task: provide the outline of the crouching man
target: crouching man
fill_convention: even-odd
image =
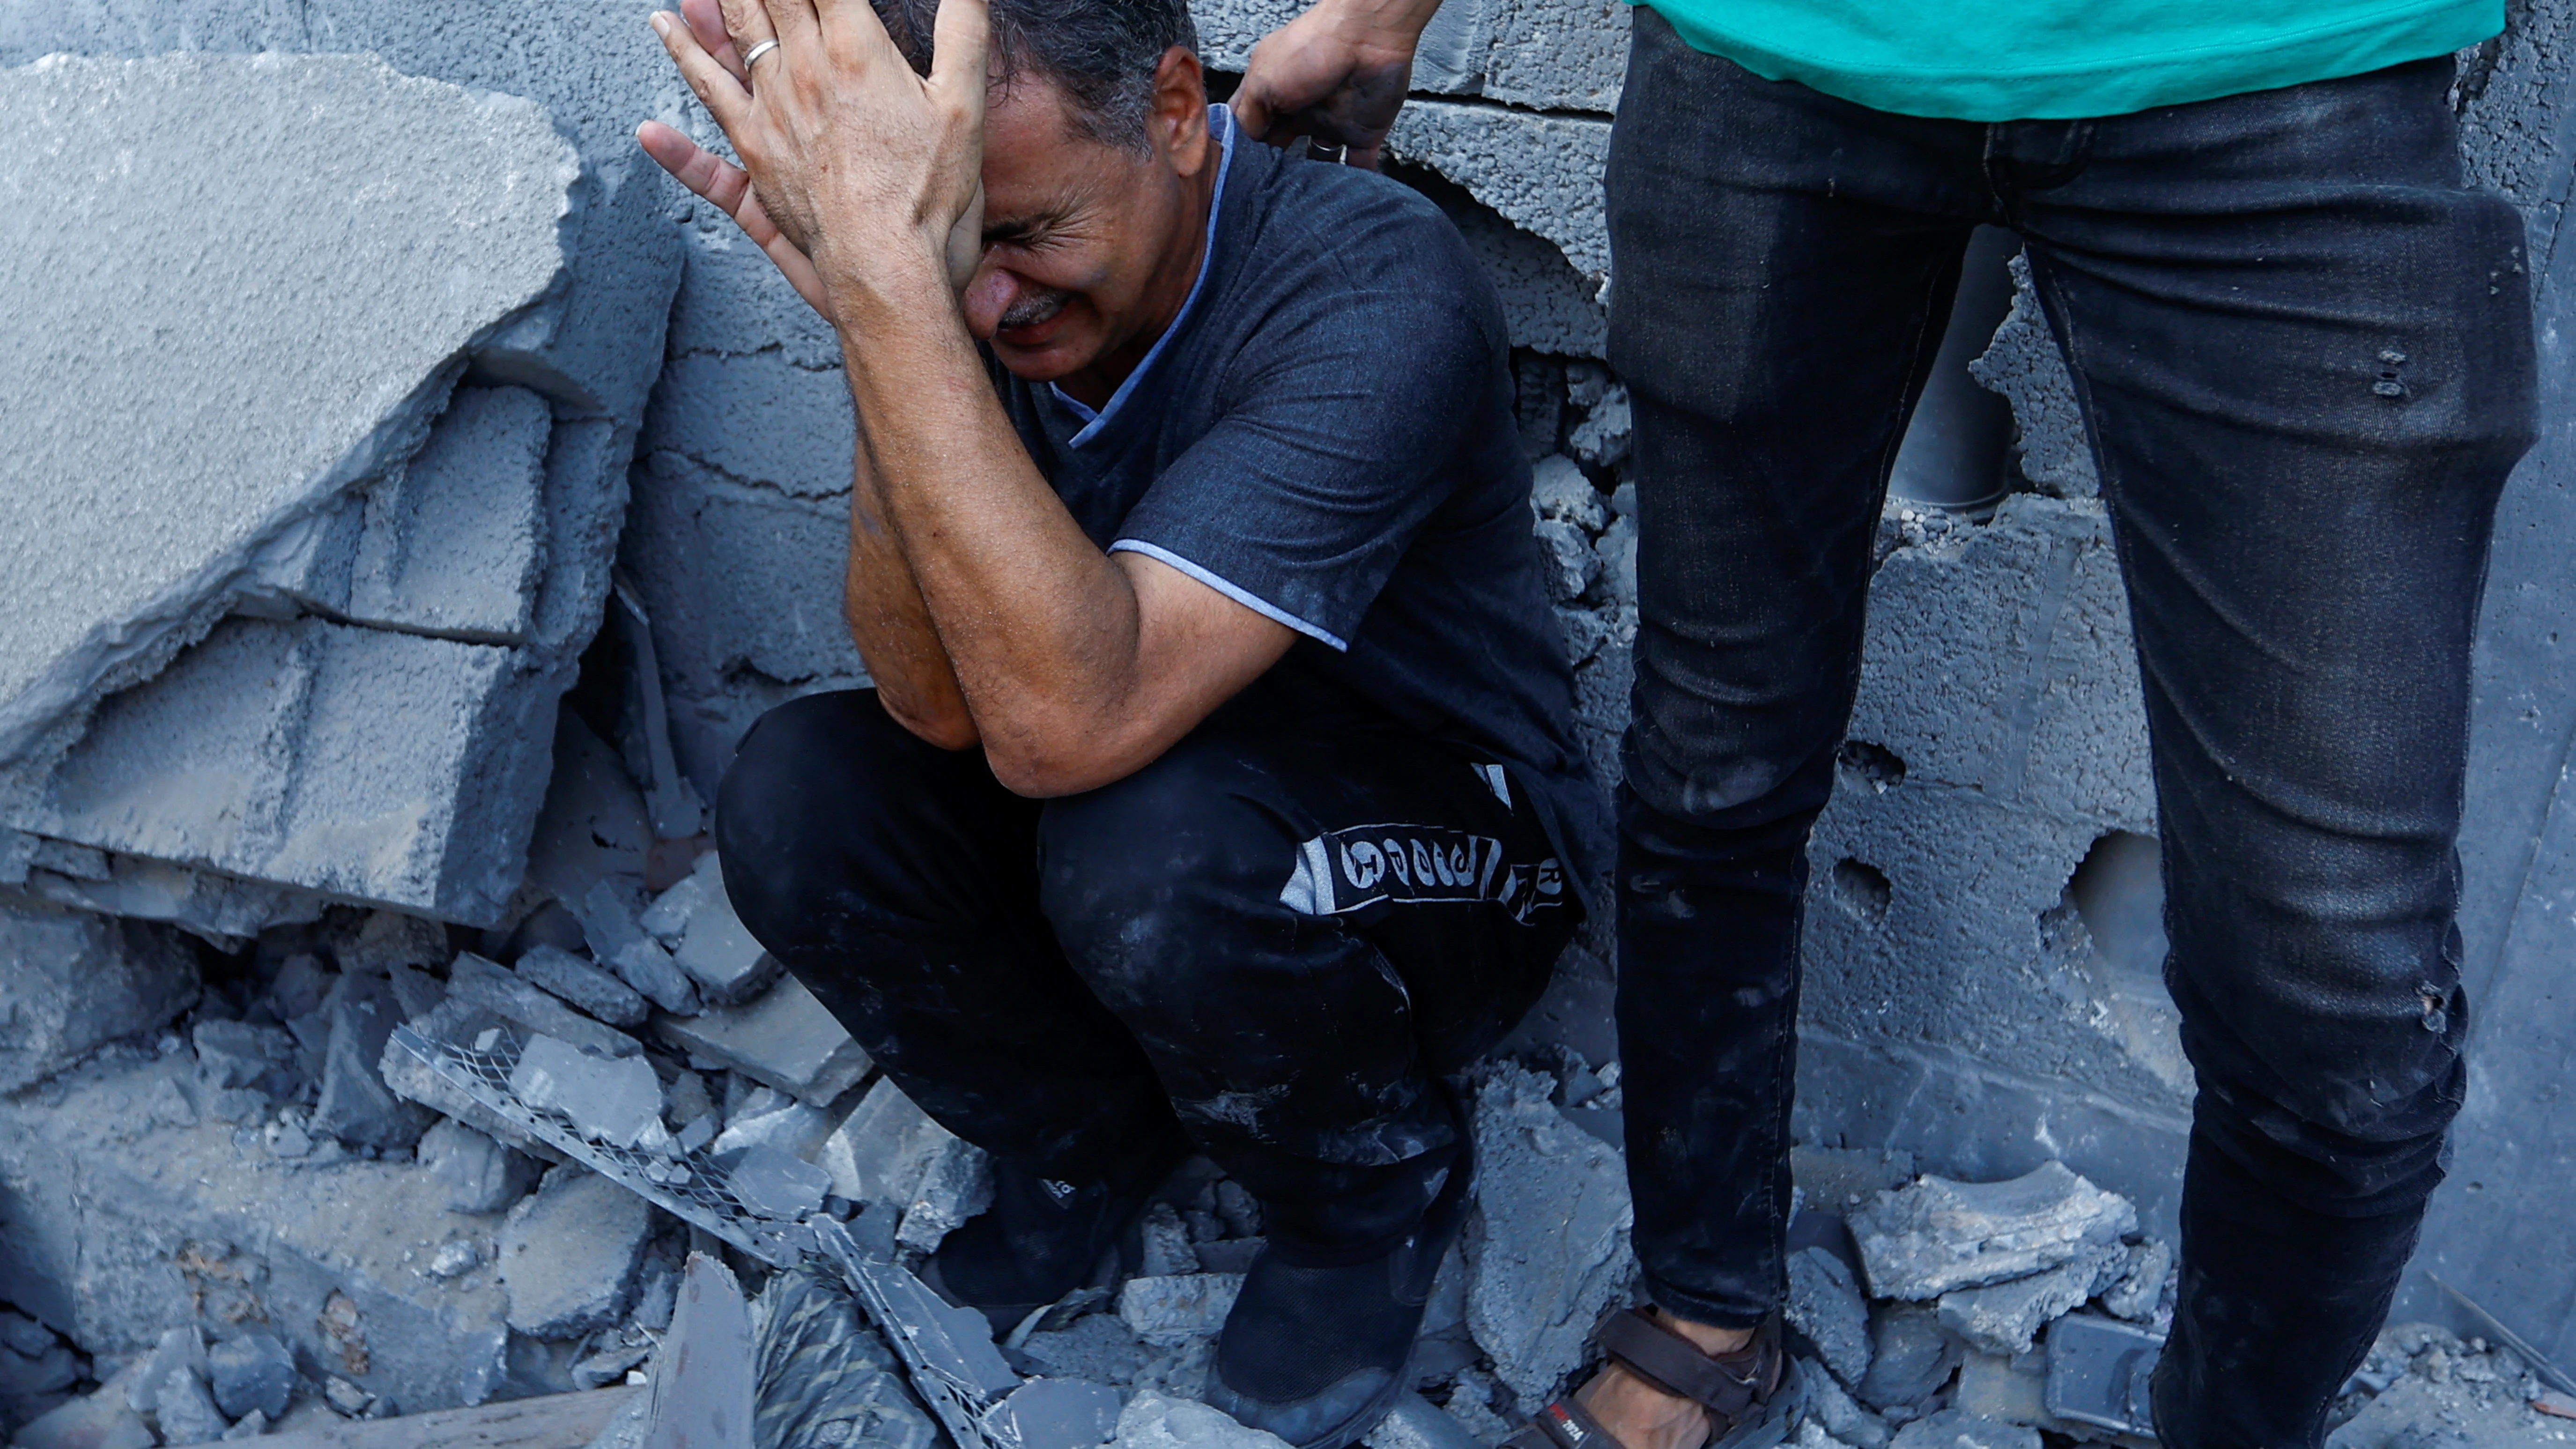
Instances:
[[[1434,1268],[1456,1231],[1468,1170],[1463,1123],[1440,1078],[1491,1045],[1537,997],[1605,858],[1606,821],[1571,734],[1572,677],[1543,600],[1499,303],[1438,211],[1390,181],[1248,143],[1206,98],[1184,0],[989,0],[727,0],[654,22],[749,174],[650,124],[645,147],[758,241],[840,334],[859,427],[846,616],[876,688],[798,699],[757,723],[723,784],[717,838],[740,915],[927,1112],[996,1158],[995,1205],[942,1243],[928,1270],[942,1292],[1005,1325],[1088,1281],[1156,1184],[1195,1147],[1261,1200],[1268,1240],[1223,1331],[1207,1391],[1213,1403],[1302,1447],[1352,1443],[1398,1394]]]

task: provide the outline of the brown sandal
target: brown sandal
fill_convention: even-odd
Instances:
[[[1785,1354],[1777,1315],[1764,1319],[1745,1348],[1721,1355],[1710,1355],[1645,1313],[1631,1309],[1612,1315],[1595,1331],[1594,1341],[1618,1364],[1664,1393],[1693,1400],[1711,1413],[1711,1432],[1702,1449],[1769,1449],[1785,1440],[1805,1396],[1794,1365]],[[1501,1449],[1620,1449],[1619,1441],[1571,1395],[1550,1404],[1507,1441]]]

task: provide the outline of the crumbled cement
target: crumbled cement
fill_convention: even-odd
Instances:
[[[520,956],[513,968],[517,975],[604,1022],[625,1028],[640,1025],[648,1019],[650,1008],[643,997],[616,976],[556,946],[541,943]]]
[[[1986,1419],[1954,1409],[1944,1409],[1897,1429],[1891,1449],[2042,1449],[2042,1441],[2036,1428]]]
[[[1554,1080],[1508,1063],[1497,1064],[1479,1087],[1472,1118],[1480,1188],[1465,1240],[1473,1276],[1466,1317],[1476,1342],[1493,1359],[1496,1376],[1525,1403],[1540,1403],[1584,1360],[1591,1329],[1635,1273],[1628,1238],[1632,1217],[1624,1167],[1617,1151],[1569,1121],[1551,1102]]]
[[[160,1441],[128,1402],[126,1384],[117,1380],[84,1397],[76,1398],[23,1425],[10,1440],[14,1449],[154,1449]]]
[[[1138,1276],[1150,1278],[1196,1273],[1201,1271],[1200,1259],[1191,1241],[1189,1230],[1169,1202],[1156,1202],[1149,1207],[1141,1225],[1142,1246]]]
[[[739,1100],[708,1148],[719,1157],[755,1148],[768,1148],[799,1159],[811,1159],[833,1126],[829,1117],[819,1110],[764,1085]]]
[[[1222,1328],[1244,1281],[1240,1275],[1198,1273],[1163,1277],[1131,1277],[1122,1288],[1118,1304],[1118,1317],[1140,1342],[1159,1347],[1175,1347],[1192,1340],[1213,1337]]]
[[[1801,1379],[1807,1391],[1811,1422],[1820,1423],[1836,1440],[1859,1449],[1885,1449],[1894,1434],[1887,1422],[1855,1400],[1824,1366],[1809,1363]]]
[[[1973,1350],[1964,1356],[1949,1406],[1978,1417],[2059,1432],[2079,1430],[2081,1426],[2061,1423],[2047,1409],[2046,1398],[2049,1370],[2046,1354],[2033,1352],[2007,1356]]]
[[[661,1125],[662,1088],[650,1064],[639,1056],[619,1058],[588,1055],[566,1043],[541,1035],[529,1039],[510,1078],[510,1087],[528,1107],[565,1116],[578,1133],[621,1147],[634,1148]]]
[[[985,1150],[954,1137],[929,1161],[906,1206],[896,1233],[897,1244],[925,1253],[935,1250],[946,1235],[990,1206],[994,1190],[990,1158]]]
[[[199,1081],[208,1089],[258,1089],[273,1098],[284,1099],[298,1095],[297,1043],[285,1028],[224,1019],[201,1020],[192,1032]]]
[[[741,1074],[817,1106],[827,1106],[865,1078],[871,1064],[866,1053],[802,984],[789,975],[745,1006],[712,1008],[695,1017],[658,1017],[653,1028],[665,1040],[694,1055],[715,1061]]]
[[[462,1123],[443,1118],[426,1131],[418,1146],[416,1158],[445,1192],[448,1208],[457,1213],[480,1215],[501,1212],[525,1196],[536,1185],[542,1169],[535,1160]],[[442,1276],[453,1276],[471,1266],[470,1262]]]
[[[498,1273],[508,1295],[510,1327],[535,1339],[568,1342],[617,1323],[634,1303],[651,1226],[651,1210],[643,1200],[607,1179],[568,1165],[550,1171],[537,1191],[512,1209],[502,1228]]]
[[[197,959],[184,941],[164,927],[27,903],[0,901],[0,1092],[12,1092],[59,1070],[106,1042],[163,1025],[196,1000],[199,988]]]
[[[1847,1384],[1859,1384],[1868,1372],[1873,1354],[1868,1306],[1851,1269],[1833,1253],[1822,1247],[1809,1247],[1791,1255],[1788,1262],[1789,1292],[1785,1315],[1790,1325],[1805,1335],[1837,1377]]]
[[[1209,1405],[1146,1391],[1132,1399],[1121,1414],[1111,1449],[1288,1449],[1286,1442],[1271,1434],[1244,1426]]]
[[[292,1355],[274,1335],[263,1331],[251,1331],[213,1345],[207,1352],[208,1378],[213,1398],[226,1417],[237,1420],[256,1411],[271,1420],[282,1416],[297,1385],[297,1371]]]
[[[2115,1317],[2142,1323],[2154,1321],[2174,1276],[2176,1261],[2172,1244],[2158,1238],[2132,1248],[2131,1255],[2119,1279],[2101,1294],[2102,1306]]]
[[[1847,1215],[1873,1292],[1876,1296],[1921,1301],[1958,1289],[1997,1283],[2068,1264],[2091,1251],[2113,1246],[2138,1227],[2136,1209],[2124,1198],[2102,1190],[2053,1160],[2023,1176],[2005,1182],[1966,1184],[1928,1175],[1906,1190],[1882,1194]]]
[[[1062,1329],[1033,1331],[1020,1350],[1041,1372],[1053,1375],[1116,1384],[1130,1383],[1145,1364],[1148,1355],[1135,1333],[1116,1314],[1096,1313],[1081,1316]]]

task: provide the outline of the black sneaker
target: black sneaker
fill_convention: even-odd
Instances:
[[[1205,1400],[1249,1427],[1269,1432],[1299,1449],[1344,1449],[1375,1427],[1411,1385],[1413,1352],[1436,1272],[1463,1223],[1472,1163],[1464,1135],[1416,1229],[1393,1248],[1364,1259],[1307,1251],[1275,1235],[1253,1263],[1222,1332],[1206,1387]]]
[[[922,1279],[951,1304],[981,1310],[999,1334],[1092,1280],[1129,1225],[1183,1153],[1177,1142],[1166,1151],[1148,1154],[1130,1169],[1106,1181],[1078,1185],[1046,1179],[994,1160],[994,1199],[989,1209],[947,1234],[923,1268]]]

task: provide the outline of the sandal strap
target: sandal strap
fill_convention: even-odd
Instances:
[[[1746,1348],[1721,1356],[1712,1356],[1648,1315],[1629,1308],[1609,1317],[1596,1332],[1595,1340],[1613,1359],[1666,1392],[1693,1400],[1723,1418],[1720,1430],[1747,1420],[1749,1413],[1776,1389],[1780,1376],[1779,1336],[1767,1319]]]
[[[1532,1419],[1530,1424],[1505,1441],[1501,1449],[1620,1449],[1619,1441],[1578,1403],[1570,1397],[1552,1402]]]

